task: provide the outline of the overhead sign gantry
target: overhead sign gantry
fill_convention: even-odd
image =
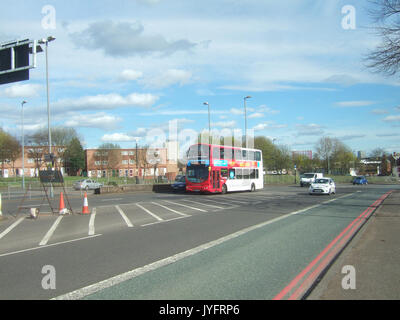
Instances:
[[[16,40],[7,42],[0,44],[0,85],[10,83],[29,80],[29,70],[36,67],[36,54],[43,51],[42,49],[36,40],[24,39],[26,40]]]

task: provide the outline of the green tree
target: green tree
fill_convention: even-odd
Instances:
[[[3,173],[6,166],[11,167],[15,176],[15,162],[20,156],[22,152],[21,148],[22,148],[18,140],[0,128],[0,161],[2,168]]]
[[[67,170],[69,175],[77,175],[77,173],[85,168],[85,157],[84,150],[79,139],[77,137],[73,137],[67,146],[64,153],[64,163],[65,167]]]
[[[337,138],[323,137],[317,142],[316,147],[316,156],[322,163],[324,168],[327,173],[331,173],[331,170],[334,168],[336,172],[344,173],[348,173],[349,168],[353,165],[356,159],[349,147],[338,139]]]
[[[263,157],[263,162],[264,168],[269,169],[275,169],[276,164],[277,148],[272,142],[272,141],[267,138],[263,136],[258,136],[254,138],[254,147],[255,149],[259,149],[262,151]]]
[[[291,152],[289,147],[284,145],[280,145],[276,147],[275,148],[274,153],[274,157],[275,169],[279,172],[280,172],[285,169],[288,169],[292,167],[292,163]]]

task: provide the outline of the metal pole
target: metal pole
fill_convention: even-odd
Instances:
[[[51,154],[51,138],[50,119],[50,112],[49,93],[49,82],[48,63],[48,41],[46,41],[46,46],[45,50],[46,50],[45,54],[46,58],[46,78],[47,96],[47,105],[48,123],[48,132],[49,150],[49,154]]]
[[[208,103],[208,114],[209,130],[209,141],[210,145],[212,143],[211,136],[211,129],[210,114],[210,106]]]
[[[209,133],[209,141],[210,145],[212,143],[211,140],[211,128],[210,113],[210,106],[208,102],[204,102],[203,105],[207,105],[208,107],[208,117]]]
[[[27,101],[22,101],[21,105],[22,107],[22,187],[24,191],[25,189],[25,181],[24,177],[25,173],[24,160],[24,109],[23,107],[26,102]]]
[[[246,100],[250,98],[251,98],[251,96],[247,96],[245,97],[244,98],[244,103],[245,119],[245,146],[247,149],[247,111]]]

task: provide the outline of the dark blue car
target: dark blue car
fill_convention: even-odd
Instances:
[[[353,185],[364,185],[368,184],[368,182],[365,176],[360,176],[356,177],[353,181]]]
[[[171,186],[173,191],[175,192],[180,191],[186,191],[186,181],[185,176],[177,176],[176,180],[175,181]]]

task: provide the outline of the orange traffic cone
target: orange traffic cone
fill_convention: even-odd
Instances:
[[[90,212],[88,206],[87,194],[85,191],[84,198],[84,202],[82,212],[82,214],[90,214]]]
[[[63,196],[63,194],[61,191],[60,195],[59,210],[59,214],[62,215],[66,214],[68,211],[65,207]]]

